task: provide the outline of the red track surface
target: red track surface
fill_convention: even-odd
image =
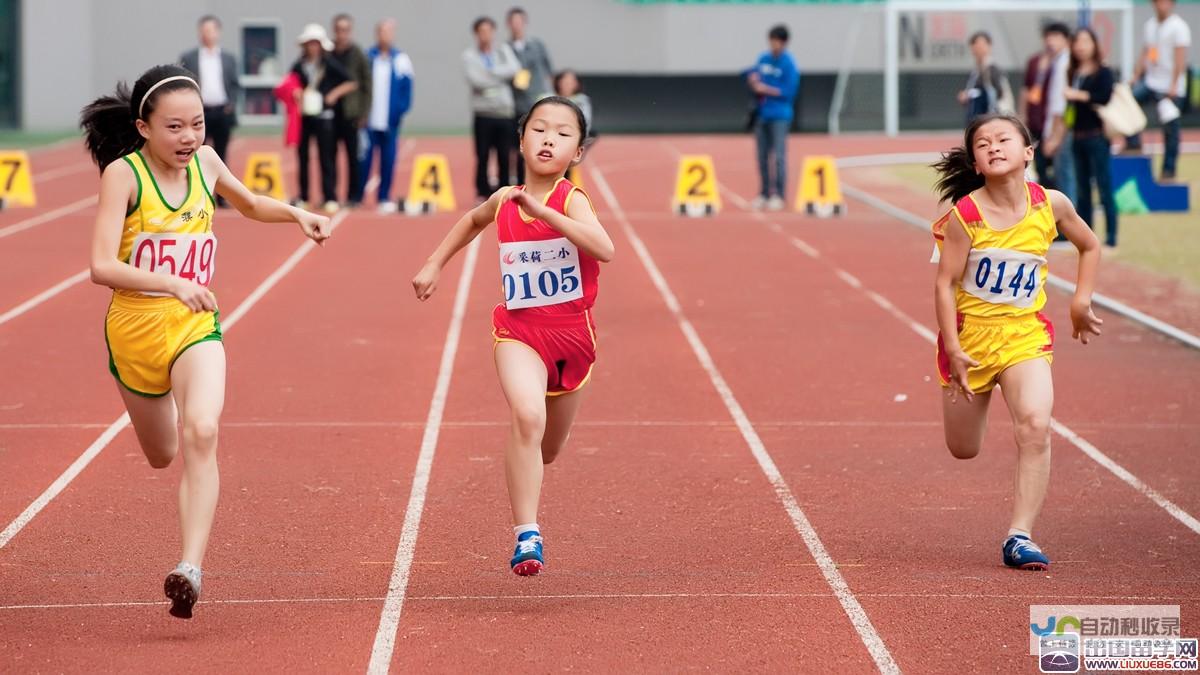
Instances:
[[[1021,574],[999,565],[999,543],[1007,523],[1015,453],[1001,404],[984,454],[971,462],[954,461],[942,446],[938,397],[929,343],[838,276],[841,269],[924,325],[932,325],[928,237],[860,203],[844,219],[821,221],[783,213],[760,222],[727,200],[724,215],[708,220],[679,219],[667,213],[676,150],[710,152],[728,189],[749,198],[756,182],[748,138],[604,138],[588,161],[600,169],[899,669],[910,672],[1030,671],[1037,666],[1026,653],[1029,604],[1180,604],[1185,636],[1198,634],[1200,536],[1056,435],[1053,481],[1037,534],[1056,564],[1048,574]],[[221,446],[222,496],[196,619],[185,623],[168,617],[158,587],[178,548],[174,501],[179,470],[151,471],[127,428],[0,552],[0,672],[364,671],[368,663],[391,573],[462,260],[446,269],[438,296],[423,306],[412,299],[408,280],[457,214],[418,219],[383,218],[363,210],[347,217],[326,249],[309,254],[226,337],[231,369]],[[517,579],[506,569],[511,537],[501,461],[506,411],[492,368],[489,320],[497,289],[489,230],[474,275],[392,660],[393,671],[626,670],[870,671],[874,663],[643,267],[592,173],[584,179],[619,249],[616,262],[603,268],[598,308],[600,360],[569,449],[547,472],[541,520],[547,539],[548,568],[541,578]],[[1104,337],[1086,348],[1070,341],[1064,295],[1051,293],[1050,315],[1061,328],[1055,367],[1058,418],[1192,516],[1200,514],[1200,427],[1191,413],[1200,403],[1200,354],[1119,318],[1109,316]],[[84,281],[0,327],[0,528],[12,521],[121,413],[106,369],[101,324],[107,293]],[[0,240],[0,313],[85,267],[93,211],[86,209]],[[217,295],[228,314],[300,244],[293,227],[253,224],[223,211]],[[883,143],[875,138],[800,139],[793,144],[793,164],[803,153],[832,150],[841,155],[938,149],[952,137]],[[421,139],[416,149],[449,155],[460,205],[469,202],[472,168],[466,139]],[[44,212],[94,193],[94,171],[38,186]],[[36,154],[34,171],[84,160],[75,147]],[[5,211],[0,229],[38,212]],[[794,236],[821,253],[815,260],[788,243]],[[268,149],[268,141],[246,141],[237,150]]]

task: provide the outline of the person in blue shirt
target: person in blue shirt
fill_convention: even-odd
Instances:
[[[746,76],[749,87],[757,97],[756,119],[754,124],[757,146],[757,154],[761,183],[760,195],[753,201],[756,209],[783,210],[784,204],[787,165],[786,152],[787,137],[792,123],[799,80],[799,71],[791,55],[786,50],[790,32],[785,25],[779,24],[771,28],[768,34],[769,49],[760,56],[755,66]],[[773,158],[774,176],[769,173]]]
[[[365,129],[365,142],[361,145],[361,160],[359,195],[367,181],[374,155],[379,154],[380,178],[378,189],[378,209],[380,213],[394,213],[398,207],[390,197],[397,146],[403,116],[408,112],[412,100],[413,68],[410,56],[393,46],[395,27],[394,19],[385,19],[376,24],[377,44],[369,49],[366,56],[372,73],[371,106],[367,113]]]

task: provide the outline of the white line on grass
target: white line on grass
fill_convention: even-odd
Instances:
[[[468,247],[454,300],[452,315],[445,340],[435,387],[431,400],[400,537],[386,597],[375,637],[367,673],[374,675],[386,675],[390,669],[399,622],[404,603],[432,466],[453,371],[454,364],[479,248],[478,237]]]
[[[815,561],[822,574],[849,618],[881,673],[900,673],[899,668],[863,608],[854,595],[802,509],[748,417],[715,364],[695,328],[684,314],[676,297],[642,241],[625,215],[616,197],[600,169],[593,164],[591,171],[595,183],[621,224],[635,251],[668,308],[673,315],[698,360],[735,422],[744,439]]]

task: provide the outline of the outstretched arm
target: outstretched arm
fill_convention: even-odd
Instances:
[[[262,222],[296,222],[306,236],[321,245],[330,235],[331,225],[328,217],[311,213],[266,196],[254,194],[239,181],[210,147],[204,146],[199,150],[200,160],[206,176],[216,176],[215,193],[224,198],[244,216]]]
[[[441,270],[449,260],[474,239],[493,221],[502,196],[508,188],[502,188],[496,192],[487,200],[469,211],[458,220],[415,276],[412,282],[417,298],[422,301],[427,300],[436,290]]]

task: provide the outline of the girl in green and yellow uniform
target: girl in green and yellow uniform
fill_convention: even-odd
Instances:
[[[103,173],[91,255],[91,279],[114,290],[104,327],[110,367],[142,449],[152,467],[165,469],[182,449],[184,466],[179,495],[182,546],[181,563],[167,576],[163,590],[172,601],[171,615],[189,619],[201,588],[201,566],[214,516],[220,486],[216,457],[218,423],[224,401],[226,363],[216,298],[208,287],[216,267],[218,242],[212,231],[215,195],[221,196],[245,216],[264,222],[296,222],[306,236],[320,243],[329,236],[330,220],[247,191],[205,141],[204,112],[195,76],[178,66],[157,66],[141,76],[131,90],[121,84],[114,95],[99,98],[82,110],[81,121],[89,150]]]

